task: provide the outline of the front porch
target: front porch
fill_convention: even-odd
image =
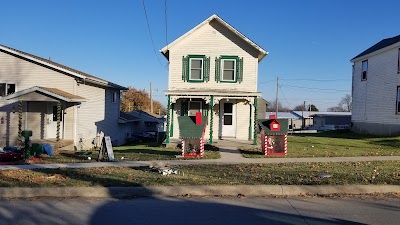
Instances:
[[[255,125],[257,121],[257,99],[262,93],[235,92],[225,93],[226,92],[192,93],[188,94],[187,90],[180,93],[175,93],[168,95],[166,134],[166,144],[172,140],[180,138],[179,130],[179,126],[177,117],[184,116],[194,117],[197,112],[201,112],[207,119],[207,123],[205,139],[206,143],[212,144],[217,141],[227,139],[245,141],[251,141],[256,145],[257,126]]]
[[[58,149],[66,147],[73,149],[75,143],[76,145],[76,136],[74,132],[76,124],[74,108],[85,100],[83,98],[55,88],[39,87],[36,86],[31,88],[23,90],[7,96],[6,100],[18,100],[12,103],[13,107],[13,111],[18,111],[18,121],[10,121],[10,128],[9,130],[14,132],[8,135],[11,140],[9,141],[10,145],[16,145],[18,140],[21,140],[21,132],[24,130],[31,130],[32,132],[31,142],[41,144],[49,144],[54,146]],[[17,127],[18,133],[16,131]]]

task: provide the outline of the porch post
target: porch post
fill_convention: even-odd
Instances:
[[[22,101],[18,101],[18,119],[19,117],[18,124],[18,137],[21,137],[22,129]]]
[[[170,133],[169,135],[170,129],[170,113],[171,107],[170,109],[170,104],[171,98],[170,100],[170,95],[168,95],[167,110],[167,117],[166,132],[166,144],[169,144],[170,140],[169,141],[170,137]]]
[[[57,143],[59,143],[60,139],[60,126],[61,114],[60,116],[61,112],[61,104],[59,101],[57,104],[57,124],[56,139]]]
[[[209,143],[212,144],[213,142],[213,113],[214,101],[214,97],[215,96],[211,95],[211,98],[209,106],[210,110],[210,134]]]
[[[252,126],[252,107],[250,103],[249,121],[248,134],[248,140],[251,140],[252,136],[252,128],[251,130]]]
[[[175,104],[173,103],[171,103],[171,111],[172,109],[171,116],[171,121],[170,128],[171,126],[170,133],[170,137],[173,137],[174,135],[174,108]]]
[[[258,125],[257,116],[258,107],[257,104],[257,100],[258,100],[256,96],[254,98],[254,118],[253,135],[253,145],[257,145],[257,123]]]

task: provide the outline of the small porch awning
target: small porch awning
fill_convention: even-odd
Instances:
[[[86,99],[77,95],[72,94],[61,90],[56,88],[42,87],[38,86],[34,86],[34,87],[29,88],[9,95],[4,98],[7,100],[30,101],[39,101],[56,102],[60,102],[60,101],[68,103],[76,104],[80,104],[81,102],[85,102]]]

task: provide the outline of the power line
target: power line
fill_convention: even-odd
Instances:
[[[279,88],[282,94],[282,95],[289,107],[289,108],[293,109],[292,108],[285,96],[281,87],[281,85]]]
[[[313,88],[300,86],[288,85],[282,84],[281,86],[291,87],[294,88],[298,88],[312,90],[327,91],[338,91],[349,92],[350,90],[337,89],[321,88]]]
[[[147,24],[148,29],[150,36],[154,52],[155,55],[157,59],[160,64],[160,65],[166,69],[166,66],[162,64],[158,56],[154,43],[150,27],[149,23],[146,9],[144,0],[142,0],[144,12]]]
[[[166,35],[165,33],[166,38],[166,42],[167,48],[168,50],[168,30],[167,26],[168,28],[167,24],[168,26],[167,19],[167,0],[165,0],[165,5],[164,9],[165,8],[164,12],[165,16],[165,29]]]
[[[291,81],[304,81],[319,82],[329,82],[344,81],[348,81],[351,79],[304,79],[298,78],[300,79],[282,79],[280,80]]]

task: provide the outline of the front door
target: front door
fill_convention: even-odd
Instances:
[[[48,103],[47,116],[47,138],[56,138],[57,136],[57,104],[55,103]],[[60,116],[60,138],[64,137],[63,136],[63,112],[61,109]]]
[[[221,118],[220,116],[221,132],[221,136],[224,137],[236,137],[236,105],[234,101],[235,100],[223,100],[221,105],[220,106]]]

